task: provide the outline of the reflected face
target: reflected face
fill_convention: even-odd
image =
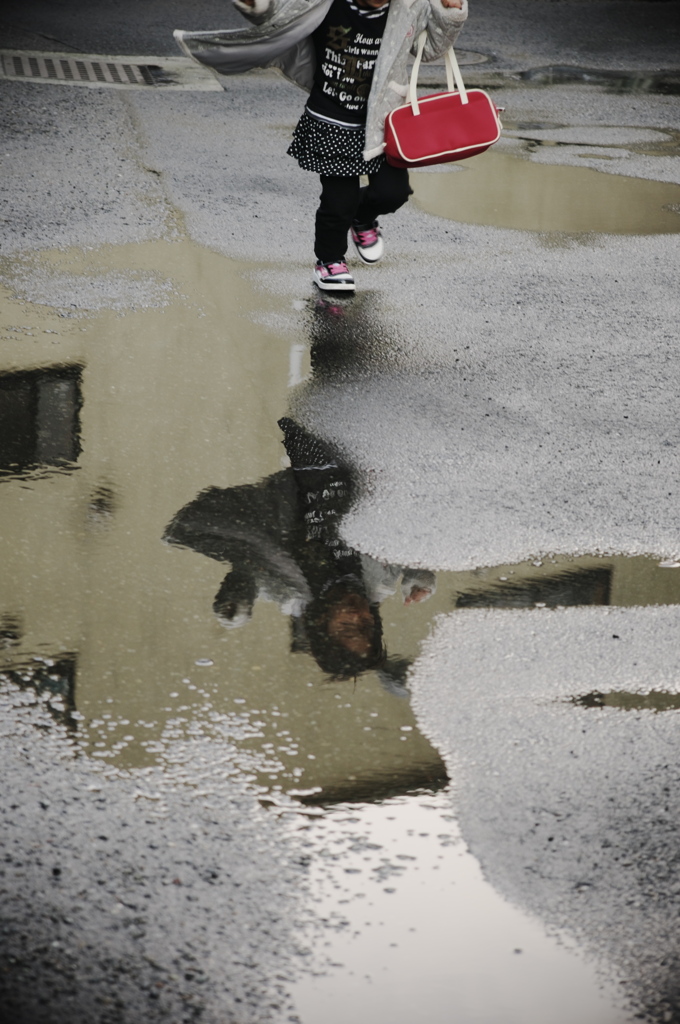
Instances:
[[[333,606],[329,612],[327,630],[330,637],[335,640],[351,653],[363,656],[370,654],[375,628],[375,622],[367,598],[361,595],[350,593],[342,596]]]

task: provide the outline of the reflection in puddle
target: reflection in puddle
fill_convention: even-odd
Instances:
[[[108,525],[116,511],[117,505],[117,501],[115,493],[113,489],[105,484],[101,484],[95,488],[89,500],[87,514],[90,525],[94,528],[99,528]]]
[[[464,844],[451,809],[450,794],[424,794],[392,799],[377,805],[344,805],[297,829],[311,855],[312,880],[319,899],[319,914],[325,925],[315,942],[314,973],[300,979],[293,992],[301,1019],[309,1024],[344,1024],[349,1018],[379,1024],[409,1024],[423,1018],[430,1024],[450,1024],[451,1020],[531,1024],[574,1024],[620,1024],[624,1020],[614,988],[597,978],[563,933],[547,939],[541,923],[496,896]]]
[[[609,94],[619,95],[634,94],[645,94],[675,96],[680,95],[680,76],[676,71],[648,72],[627,72],[622,70],[586,68],[567,65],[547,65],[509,74],[504,72],[482,69],[481,73],[467,72],[466,81],[468,87],[475,86],[490,90],[535,87],[542,90],[549,86],[582,85]]]
[[[540,232],[638,234],[677,233],[680,229],[680,185],[610,174],[582,167],[538,164],[509,154],[489,152],[471,159],[454,170],[431,172],[413,172],[412,179],[415,202],[426,212],[460,222]]]
[[[673,73],[655,73],[625,72],[614,70],[589,69],[566,65],[553,65],[526,70],[519,73],[517,77],[521,82],[544,86],[548,85],[581,84],[604,87],[607,92],[617,94],[646,93],[666,95],[680,95],[680,76]]]
[[[493,582],[489,587],[460,594],[456,603],[456,607],[559,607],[585,605],[605,605],[609,603],[612,567],[573,567],[542,577],[531,575],[510,579],[506,577]]]
[[[70,467],[76,462],[80,450],[79,427],[79,414],[81,402],[81,367],[77,366],[59,366],[22,372],[0,373],[0,475],[20,473],[45,467]]]
[[[457,608],[547,608],[599,605],[637,607],[653,605],[680,604],[680,574],[673,571],[677,563],[667,563],[645,556],[619,556],[584,556],[576,557],[557,556],[520,564],[480,569],[464,573],[438,574],[441,587],[444,576],[451,581],[451,605]]]
[[[20,618],[11,614],[0,615],[0,649],[9,649],[18,645],[21,639],[23,630]]]
[[[506,119],[503,124],[506,136],[528,143],[525,151],[531,153],[542,147],[568,147],[574,150],[584,150],[577,155],[585,159],[616,159],[629,153],[653,156],[680,156],[680,131],[672,129],[634,128],[623,126],[570,126],[558,123],[536,122],[513,122]]]
[[[246,686],[251,696],[259,681],[263,651],[272,642],[259,621],[252,622],[257,600],[275,605],[288,621],[290,671],[279,662],[278,678],[269,685],[278,686],[282,675],[309,673],[306,655],[328,685],[354,682],[351,694],[341,684],[333,695],[338,702],[333,717],[345,710],[342,742],[328,719],[328,703],[310,737],[285,731],[286,742],[277,746],[279,769],[269,762],[265,783],[304,780],[306,802],[347,799],[349,794],[374,799],[399,791],[444,784],[447,780],[442,764],[414,729],[408,707],[393,699],[408,697],[405,679],[410,659],[388,654],[379,604],[392,596],[406,608],[425,602],[436,591],[435,573],[384,564],[345,546],[339,532],[340,521],[351,505],[355,487],[350,473],[334,452],[287,417],[280,421],[291,466],[255,484],[205,490],[174,517],[164,536],[171,543],[186,547],[231,566],[213,598],[212,609],[218,622],[229,631],[230,653],[237,655],[234,630],[245,633],[242,650],[252,650],[250,669],[259,675]],[[360,677],[370,671],[388,698],[382,708],[360,710],[368,695]],[[313,711],[311,695],[302,697],[303,713]],[[299,762],[302,751],[316,763],[302,767]],[[291,699],[284,690],[279,699],[287,709]],[[281,714],[300,716],[291,709]],[[280,659],[286,656],[277,643]],[[262,750],[274,751],[270,742]]]
[[[516,608],[578,604],[642,604],[680,602],[680,575],[650,559],[555,558],[464,573],[438,573],[378,562],[344,545],[340,523],[359,486],[343,457],[290,419],[288,384],[304,379],[308,355],[297,337],[291,345],[252,322],[267,301],[252,292],[243,267],[181,241],[49,257],[77,274],[151,266],[175,283],[168,306],[66,322],[42,310],[50,338],[35,335],[29,355],[21,339],[9,340],[2,359],[8,445],[0,494],[4,573],[0,579],[0,678],[8,690],[33,691],[71,731],[74,744],[113,774],[159,763],[172,772],[198,736],[219,740],[219,771],[248,781],[272,814],[290,815],[313,856],[312,876],[344,943],[348,970],[299,994],[310,1024],[373,999],[372,1020],[406,1024],[416,1015],[403,990],[423,1005],[421,985],[432,986],[430,1021],[449,1020],[452,992],[462,1015],[487,1021],[512,1015],[490,992],[495,985],[525,1021],[546,1019],[545,1006],[569,983],[583,994],[582,1019],[609,1021],[590,971],[545,939],[542,927],[513,912],[484,881],[449,820],[448,775],[440,754],[420,731],[409,704],[407,675],[435,614],[485,606]],[[358,343],[344,310],[362,310],[360,301],[352,307],[322,302],[311,315],[314,373],[356,365]],[[77,459],[79,472],[38,475],[27,470]],[[443,954],[454,947],[468,958],[457,976]],[[367,888],[341,888],[341,878],[367,872]],[[363,961],[373,980],[370,997],[363,981],[348,981]],[[370,363],[372,339],[361,337],[362,357]],[[376,945],[370,937],[381,928],[392,938]]]
[[[588,708],[600,708],[611,707],[626,710],[650,710],[657,712],[680,709],[680,694],[660,691],[652,691],[646,694],[636,693],[629,693],[622,691],[612,691],[604,693],[598,691],[594,691],[572,699],[573,704]]]
[[[291,347],[252,322],[250,314],[263,306],[262,297],[249,292],[242,268],[184,242],[40,257],[67,280],[151,267],[193,301],[125,314],[100,313],[84,322],[41,312],[43,332],[33,332],[29,351],[23,337],[9,336],[2,368],[10,379],[36,381],[73,373],[81,388],[79,473],[26,478],[15,461],[1,488],[4,573],[0,583],[0,607],[8,639],[0,666],[7,678],[39,671],[45,657],[57,662],[67,650],[77,658],[77,744],[111,768],[134,769],[166,759],[169,750],[201,733],[218,737],[225,747],[226,770],[246,776],[263,794],[298,791],[302,800],[378,799],[390,794],[447,784],[442,758],[418,731],[406,694],[405,675],[428,628],[429,610],[411,594],[418,580],[432,575],[383,568],[356,553],[341,554],[339,576],[355,577],[370,606],[373,654],[365,660],[351,636],[358,594],[328,573],[329,558],[316,561],[295,520],[298,501],[294,470],[280,468],[285,452],[276,422],[287,413],[289,379],[304,377],[309,356],[297,338]],[[193,551],[160,542],[180,508],[188,511],[175,522]],[[210,543],[210,501],[232,520]],[[23,323],[29,314],[9,302],[5,319]],[[323,471],[299,470],[322,488],[328,483]],[[328,511],[328,540],[343,509]],[[346,644],[328,644],[331,630]],[[329,599],[334,595],[337,607],[331,623]],[[57,344],[60,370],[52,371]]]
[[[76,729],[76,722],[72,715],[76,710],[75,690],[77,671],[77,660],[75,655],[64,654],[57,658],[34,657],[24,662],[13,663],[11,668],[5,666],[0,674],[0,681],[10,683],[22,690],[33,690],[40,698],[43,705],[48,711],[55,721],[72,729]]]

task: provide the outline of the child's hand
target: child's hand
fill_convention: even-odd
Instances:
[[[441,0],[442,4],[445,8],[453,8],[462,9],[463,4],[462,0]]]
[[[404,603],[409,606],[412,603],[420,603],[426,600],[431,596],[432,592],[431,588],[419,587],[418,585],[414,585],[411,590],[409,596],[405,598]]]

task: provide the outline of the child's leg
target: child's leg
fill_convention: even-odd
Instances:
[[[412,193],[406,168],[396,168],[385,161],[374,175],[369,176],[369,185],[360,190],[360,200],[354,222],[359,227],[368,227],[381,215],[393,212],[401,207]]]
[[[317,259],[325,263],[342,261],[346,255],[349,227],[355,218],[360,195],[360,181],[358,177],[325,176],[321,176],[322,191],[316,217],[315,252]]]

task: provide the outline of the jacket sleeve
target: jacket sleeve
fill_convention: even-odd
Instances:
[[[433,595],[437,589],[435,572],[427,570],[419,570],[406,568],[403,573],[401,587],[402,597],[405,602],[409,598],[414,588],[429,592],[429,596]]]
[[[426,19],[424,24],[419,25],[419,33],[424,28],[427,32],[427,37],[424,49],[423,58],[424,62],[434,61],[453,45],[459,34],[468,16],[468,0],[462,0],[463,8],[446,8],[440,0],[428,0],[423,12]],[[412,49],[414,55],[417,50],[417,36]]]

